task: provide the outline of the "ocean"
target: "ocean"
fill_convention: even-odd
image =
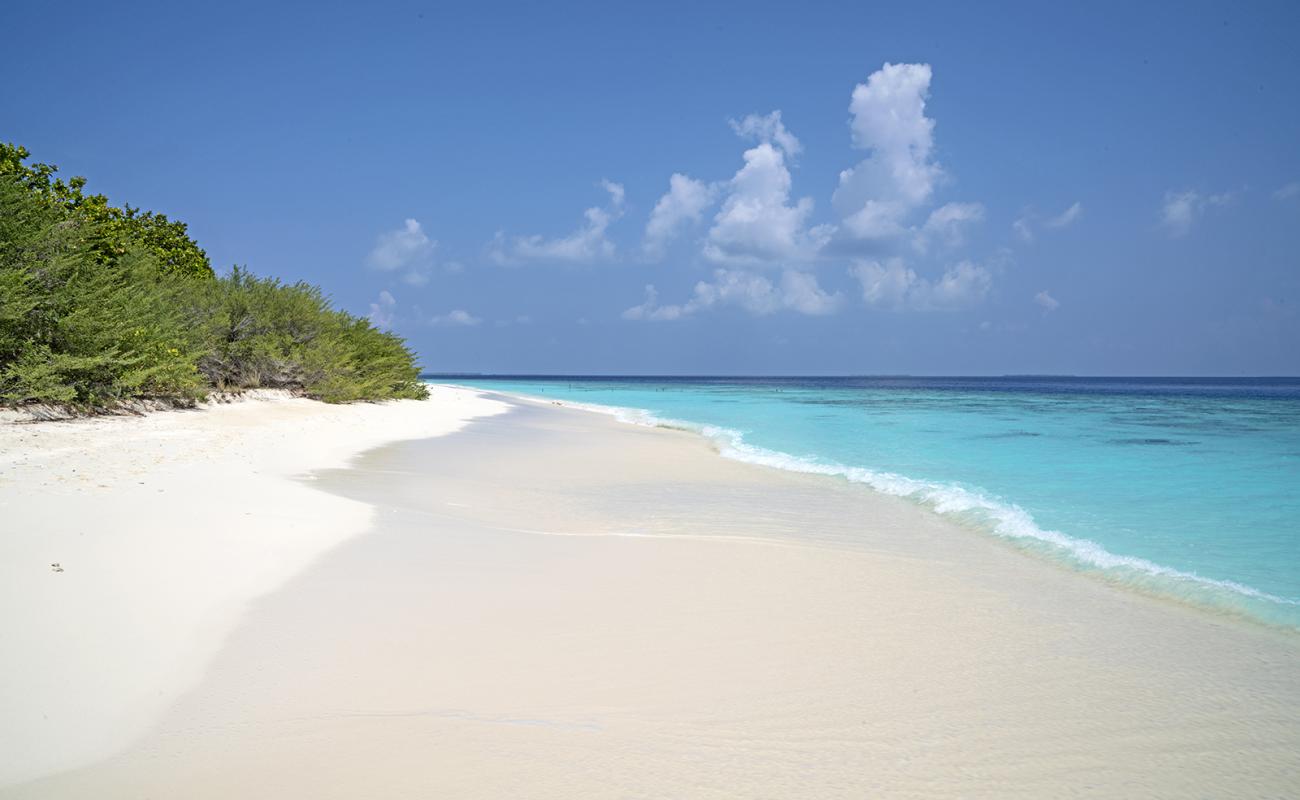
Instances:
[[[586,405],[633,423],[687,428],[711,439],[723,456],[793,471],[822,474],[916,502],[978,534],[994,536],[1063,565],[1136,590],[1288,628],[1300,629],[1300,379],[1108,378],[1038,377],[956,378],[868,377],[798,378],[439,376],[431,380]]]

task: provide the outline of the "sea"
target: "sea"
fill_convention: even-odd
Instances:
[[[906,499],[954,521],[974,535],[992,536],[1062,565],[1141,592],[1300,631],[1300,378],[896,377],[624,377],[439,375],[428,380],[570,403],[611,414],[628,423],[685,428],[711,439],[722,456],[796,472],[817,474]]]

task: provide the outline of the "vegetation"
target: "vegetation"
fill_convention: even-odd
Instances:
[[[413,356],[399,337],[376,329],[365,320],[334,309],[318,288],[304,283],[287,284],[236,268],[225,276],[216,276],[204,251],[189,237],[185,224],[155,213],[111,206],[103,195],[87,195],[83,178],[56,179],[54,166],[26,163],[26,149],[0,143],[0,404],[57,403],[96,409],[140,397],[186,402],[202,398],[208,391],[267,387],[286,388],[329,402],[425,397]]]

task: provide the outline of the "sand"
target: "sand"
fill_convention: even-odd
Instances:
[[[351,456],[389,441],[450,433],[475,417],[504,409],[470,391],[442,388],[429,401],[335,406],[268,392],[198,410],[27,424],[0,424],[0,786],[101,759],[138,735],[194,682],[251,601],[282,584],[330,548],[373,527],[373,507],[315,490],[295,478],[313,469],[344,465]]]
[[[439,438],[391,443],[304,482],[313,502],[370,508],[371,534],[342,539],[308,566],[248,604],[188,691],[156,712],[146,730],[122,730],[117,752],[90,765],[0,789],[3,797],[655,797],[1286,797],[1300,792],[1300,637],[1124,591],[1025,554],[900,501],[834,479],[780,472],[723,459],[692,434],[624,425],[594,413],[515,402],[511,410]],[[48,647],[43,659],[92,653],[79,636]],[[158,600],[189,591],[179,582],[150,589]]]

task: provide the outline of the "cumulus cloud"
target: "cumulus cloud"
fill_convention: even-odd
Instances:
[[[1205,196],[1192,190],[1178,192],[1170,191],[1166,192],[1161,212],[1161,223],[1170,235],[1175,238],[1185,236],[1190,230],[1195,221],[1210,209],[1231,203],[1235,196],[1230,192]]]
[[[373,269],[389,272],[399,270],[431,259],[436,245],[424,232],[420,223],[414,219],[405,219],[403,227],[380,234],[366,262]]]
[[[843,171],[832,200],[848,233],[859,238],[875,239],[893,236],[905,230],[904,217],[930,198],[944,171],[932,158],[934,121],[924,114],[932,75],[929,64],[886,64],[854,89],[850,105],[852,141],[855,147],[870,150],[870,155],[856,166]]]
[[[1062,213],[1049,219],[1044,222],[1045,227],[1056,229],[1066,228],[1075,222],[1082,216],[1083,210],[1082,206],[1080,202],[1075,202]]]
[[[787,156],[792,157],[802,151],[802,145],[795,136],[786,129],[782,122],[780,110],[776,110],[765,116],[751,114],[739,121],[731,120],[730,125],[740,137],[753,139],[759,142],[770,142],[780,148]]]
[[[718,188],[676,172],[670,178],[669,191],[660,198],[652,211],[646,226],[643,242],[643,249],[650,258],[661,258],[669,244],[683,228],[700,222],[705,211],[715,202]]]
[[[653,284],[646,284],[645,289],[645,300],[637,306],[630,307],[622,312],[622,318],[629,320],[649,320],[658,321],[679,319],[684,313],[684,306],[661,306],[658,302],[658,291]]]
[[[605,236],[609,226],[623,215],[625,194],[623,185],[603,179],[601,185],[610,196],[609,205],[602,207],[592,207],[585,210],[583,222],[577,230],[565,237],[547,238],[540,235],[522,236],[509,239],[501,232],[497,233],[488,255],[499,264],[514,264],[529,261],[547,261],[577,263],[587,263],[602,259],[613,259],[617,247]]]
[[[724,187],[726,196],[709,232],[704,250],[705,258],[720,263],[742,265],[760,265],[774,262],[807,260],[813,258],[829,238],[831,230],[824,225],[808,229],[806,223],[813,209],[813,200],[806,197],[792,203],[790,196],[792,181],[786,159],[800,148],[797,139],[784,128],[778,111],[765,117],[751,116],[733,126],[740,135],[761,139],[758,144],[744,153],[744,165]]]
[[[787,270],[782,275],[780,290],[780,300],[781,306],[802,314],[819,316],[832,314],[840,308],[842,298],[838,292],[828,293],[821,288],[816,278],[812,273],[792,270]]]
[[[734,305],[756,315],[765,315],[784,310],[810,315],[829,315],[839,309],[842,299],[839,293],[826,293],[819,285],[814,274],[787,269],[777,283],[762,275],[743,270],[719,269],[714,271],[713,280],[697,282],[690,299],[681,304],[659,305],[657,291],[653,285],[647,285],[645,302],[623,311],[623,318],[630,320],[671,321],[719,306]]]
[[[1060,305],[1059,301],[1054,298],[1047,290],[1043,290],[1034,295],[1033,302],[1041,307],[1048,312],[1056,310]]]
[[[401,272],[404,281],[413,285],[422,285],[428,281],[428,273],[432,265],[437,242],[428,237],[417,220],[407,218],[401,228],[381,233],[367,258],[367,265],[374,270],[390,273]]]
[[[462,309],[454,309],[442,315],[437,315],[430,319],[430,324],[442,327],[461,327],[476,326],[481,323],[481,319]]]
[[[955,247],[963,243],[965,229],[968,225],[980,222],[984,217],[984,207],[978,203],[954,203],[946,204],[932,211],[917,233],[914,243],[917,249],[922,252],[926,251],[930,243],[936,241],[948,247]]]
[[[386,290],[381,291],[376,301],[370,304],[369,321],[378,328],[390,328],[394,320],[396,301],[393,295]]]
[[[850,268],[849,273],[860,282],[864,301],[869,306],[904,311],[935,311],[954,310],[975,305],[984,299],[991,287],[993,277],[987,269],[967,261],[963,261],[947,269],[939,279],[933,281],[920,276],[898,257],[884,261],[859,261]]]

